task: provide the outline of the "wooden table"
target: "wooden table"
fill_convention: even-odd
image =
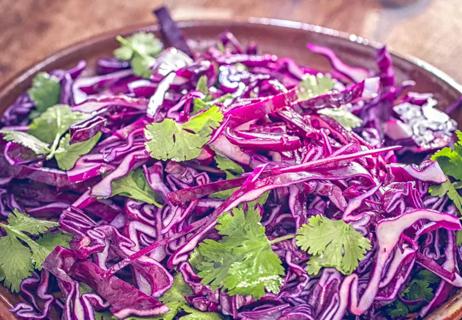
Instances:
[[[386,43],[396,52],[413,55],[439,67],[462,83],[462,4],[460,0],[267,0],[172,0],[167,2],[176,19],[196,18],[226,18],[254,16],[296,20],[325,26],[357,34],[378,41]],[[97,0],[18,0],[14,1],[0,0],[0,85],[21,69],[72,43],[102,32],[128,25],[152,21],[151,9],[163,2],[159,0],[113,0],[109,1]],[[392,1],[404,4],[396,7],[389,5]]]

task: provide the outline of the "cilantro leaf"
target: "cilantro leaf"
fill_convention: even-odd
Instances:
[[[21,145],[28,148],[38,155],[47,155],[50,151],[48,144],[47,144],[36,138],[36,137],[25,132],[8,130],[0,130],[3,135],[3,137],[6,141],[10,141]]]
[[[462,131],[456,131],[456,135],[458,140],[454,145],[452,150],[450,147],[446,147],[436,152],[431,158],[432,160],[437,161],[441,168],[447,176],[451,176],[457,180],[462,180]]]
[[[79,112],[73,112],[69,106],[65,105],[56,105],[48,109],[38,117],[33,120],[29,127],[29,133],[42,141],[50,144],[54,142],[59,135],[59,137],[67,131],[72,124],[85,119],[85,115]]]
[[[244,173],[244,169],[237,163],[226,157],[220,155],[216,155],[215,157],[215,161],[219,169],[225,172],[226,176],[227,179],[231,179],[236,177],[239,176]]]
[[[173,320],[177,314],[177,313],[181,311],[183,307],[187,304],[185,297],[192,294],[192,291],[189,287],[184,281],[183,276],[179,273],[175,275],[173,284],[171,288],[165,293],[160,297],[160,301],[166,305],[169,309],[169,311],[160,317],[164,320]]]
[[[5,287],[9,288],[12,292],[18,292],[22,280],[30,276],[33,271],[33,267],[30,256],[31,254],[29,249],[21,244],[14,236],[7,233],[7,235],[0,238],[0,249],[2,253],[8,252],[8,255],[3,254],[0,258],[0,267],[2,274]]]
[[[348,224],[341,220],[333,220],[319,215],[311,217],[306,224],[305,224],[298,230],[296,238],[297,245],[303,250],[307,251],[311,256],[307,268],[308,273],[312,275],[318,273],[321,267],[333,267],[345,274],[349,274],[354,271],[365,254],[371,247],[370,241]]]
[[[299,83],[297,88],[298,96],[300,100],[306,100],[314,97],[328,92],[333,89],[335,84],[334,80],[330,77],[326,75],[319,74],[317,75],[308,75]]]
[[[59,103],[60,93],[60,84],[59,79],[45,72],[40,72],[34,77],[32,83],[32,87],[28,91],[29,96],[36,106],[36,110],[31,114],[31,118],[37,116],[44,112],[50,107],[55,105]]]
[[[206,75],[202,75],[198,80],[196,86],[196,90],[202,93],[207,97],[208,97],[209,93],[208,82],[208,78]]]
[[[419,303],[410,305],[405,304],[399,300],[392,303],[384,308],[385,313],[394,318],[407,316],[410,313],[415,312],[421,308],[425,304],[429,302],[433,298],[434,292],[433,286],[440,282],[440,278],[428,270],[421,270],[407,285],[405,289],[402,292],[401,296],[408,300],[423,300]]]
[[[9,225],[2,225],[2,227],[6,227],[10,226],[21,232],[26,232],[32,235],[38,235],[42,234],[46,232],[50,229],[58,226],[58,223],[53,221],[41,220],[36,219],[21,212],[15,209],[14,209],[12,213],[9,215],[8,220]]]
[[[193,101],[193,109],[192,111],[194,114],[204,110],[207,110],[209,107],[211,105],[204,100],[199,98],[195,98]]]
[[[104,312],[95,312],[94,316],[95,318],[95,320],[114,320],[115,318],[110,312],[106,311]],[[127,318],[127,320],[131,319],[133,318]],[[148,319],[144,318],[146,319],[144,320],[150,320]],[[141,319],[140,317],[139,319]]]
[[[219,103],[226,103],[228,99],[229,100],[233,99],[234,98],[232,94],[228,93],[227,93],[213,100],[212,101],[210,96],[206,96],[204,99],[196,98],[193,101],[193,108],[192,113],[194,114],[204,110],[206,110],[215,105]]]
[[[446,195],[447,195],[450,200],[452,200],[453,204],[455,205],[459,212],[459,214],[462,214],[462,198],[453,183],[448,179],[447,181],[439,185],[436,185],[430,186],[429,191],[432,196],[442,197]]]
[[[183,316],[180,317],[179,320],[221,320],[222,318],[218,313],[212,312],[203,312],[186,305],[184,305],[183,308],[184,312],[188,313],[187,315]]]
[[[217,154],[215,157],[215,162],[217,163],[217,167],[221,170],[226,173],[226,179],[232,179],[237,177],[244,173],[244,169],[237,163],[226,157]],[[211,197],[221,199],[228,199],[237,188],[231,188],[233,189],[224,190],[216,192],[210,195]]]
[[[446,147],[436,152],[431,158],[432,160],[437,161],[439,165],[448,178],[444,183],[438,185],[434,185],[429,188],[429,191],[432,196],[439,197],[447,196],[451,200],[458,210],[460,215],[462,215],[462,198],[457,189],[462,188],[462,136],[462,131],[456,131],[456,135],[458,140],[454,145],[452,149],[450,147]],[[453,177],[453,183],[449,177]]]
[[[433,291],[431,287],[428,285],[430,285],[427,281],[423,280],[415,279],[417,280],[413,280],[403,292],[403,295],[407,298],[413,300],[419,299],[423,299],[429,301],[430,301],[433,295]]]
[[[457,246],[461,246],[462,244],[462,230],[461,232],[460,230],[456,232],[456,242]]]
[[[73,237],[69,234],[64,233],[60,232],[51,232],[44,234],[42,237],[38,238],[36,242],[41,246],[45,248],[50,252],[54,250],[57,246],[65,247],[69,247],[69,244],[72,238]]]
[[[158,197],[151,188],[147,182],[144,174],[142,169],[135,169],[126,176],[116,180],[112,181],[112,196],[120,195],[128,197],[133,199],[139,201],[154,205],[158,207],[163,207],[157,200]]]
[[[9,255],[0,255],[0,268],[4,284],[14,292],[18,291],[21,281],[31,275],[34,268],[40,269],[43,262],[56,245],[61,244],[64,236],[60,233],[56,233],[44,236],[38,240],[34,240],[29,236],[36,236],[47,233],[50,229],[58,226],[57,222],[36,219],[18,211],[15,208],[8,218],[8,224],[0,224],[0,227],[5,230],[6,236],[0,238],[0,248],[1,252],[9,252]],[[53,235],[61,239],[52,239]]]
[[[223,288],[231,295],[250,295],[257,299],[265,294],[265,290],[275,293],[279,292],[282,281],[281,276],[285,273],[280,259],[272,250],[271,245],[265,234],[265,229],[260,222],[261,217],[253,207],[249,205],[249,209],[246,213],[240,208],[233,209],[233,215],[227,213],[219,217],[216,228],[222,239],[218,241],[210,239],[204,240],[196,249],[191,257],[190,262],[202,279],[202,283],[208,285],[213,289]]]
[[[51,144],[50,151],[46,159],[51,159],[54,155],[55,152],[58,147],[59,141],[62,135],[69,129],[71,125],[84,119],[88,116],[82,113],[72,111],[70,107],[66,105],[56,105],[49,108],[38,117],[33,120],[29,127],[28,133],[34,136],[44,142]]]
[[[114,51],[114,56],[119,59],[122,60],[130,61],[134,74],[145,78],[149,78],[151,74],[151,67],[155,61],[154,57],[160,53],[163,47],[161,41],[154,36],[154,34],[145,32],[138,32],[129,37],[125,38],[121,36],[117,36],[117,40],[121,46]]]
[[[358,127],[362,124],[362,120],[349,111],[344,107],[338,108],[325,108],[318,111],[318,113],[326,116],[335,120],[346,129],[351,131],[354,128]]]
[[[89,139],[81,142],[70,144],[70,135],[66,134],[61,140],[58,148],[55,153],[55,158],[57,162],[58,166],[61,170],[68,170],[72,169],[77,161],[81,156],[86,154],[90,152],[94,147],[96,145],[102,134],[100,132],[95,135]]]
[[[392,303],[385,308],[385,313],[392,317],[392,319],[403,317],[407,316],[410,312],[406,304],[405,304],[399,300],[397,300]]]
[[[173,284],[171,288],[161,296],[159,300],[169,308],[168,312],[159,316],[146,318],[134,317],[128,317],[127,320],[163,320],[184,319],[188,319],[192,320],[196,319],[201,320],[219,320],[223,319],[217,313],[209,312],[203,312],[189,306],[185,298],[187,296],[192,294],[192,290],[190,288],[185,282],[181,273],[176,273]],[[179,314],[183,314],[186,313],[188,314],[178,317]]]
[[[145,136],[147,140],[145,144],[147,150],[153,158],[161,160],[167,160],[184,161],[193,159],[199,156],[203,147],[209,140],[213,129],[217,128],[223,119],[223,115],[218,107],[214,106],[206,111],[195,116],[185,123],[180,124],[171,119],[166,119],[161,122],[149,124],[145,129]]]

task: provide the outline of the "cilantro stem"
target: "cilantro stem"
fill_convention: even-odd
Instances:
[[[50,152],[48,156],[45,158],[48,160],[53,158],[59,145],[59,143],[61,135],[57,134],[55,138],[51,147],[50,148]]]
[[[276,238],[272,240],[270,240],[270,244],[273,245],[283,241],[293,239],[295,236],[295,234],[289,234],[287,235],[281,236]]]

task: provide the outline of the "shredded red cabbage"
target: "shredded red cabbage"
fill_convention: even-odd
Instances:
[[[73,236],[70,248],[57,247],[44,262],[43,268],[22,282],[20,294],[23,299],[12,311],[21,319],[49,319],[58,313],[64,319],[95,319],[96,313],[108,312],[118,319],[134,316],[148,319],[165,314],[170,308],[161,299],[171,287],[176,274],[180,274],[191,291],[184,297],[189,307],[205,312],[215,312],[225,319],[352,319],[356,316],[372,319],[390,319],[390,306],[400,302],[423,317],[442,304],[462,283],[460,270],[461,252],[455,241],[455,233],[462,228],[455,208],[447,199],[429,195],[429,186],[448,181],[438,163],[428,159],[431,151],[452,144],[456,123],[436,108],[438,102],[430,95],[415,94],[410,85],[395,78],[391,56],[384,46],[377,51],[377,65],[375,69],[347,65],[330,48],[308,43],[308,49],[327,58],[333,69],[327,74],[334,83],[333,89],[305,98],[299,96],[299,84],[309,75],[319,74],[315,65],[303,66],[289,58],[259,52],[256,45],[241,44],[231,33],[225,33],[207,49],[200,52],[190,48],[164,8],[156,11],[166,44],[175,48],[165,48],[151,68],[151,78],[143,79],[133,73],[129,62],[108,57],[98,60],[96,68],[90,68],[82,61],[74,69],[53,71],[61,86],[60,102],[88,116],[68,129],[71,143],[83,142],[101,133],[101,138],[90,152],[80,156],[71,170],[61,171],[53,160],[47,160],[13,141],[1,141],[0,218],[5,219],[14,208],[33,216],[59,221],[61,230]],[[353,273],[347,276],[334,268],[322,268],[318,276],[311,276],[304,270],[310,255],[298,248],[293,239],[273,245],[273,250],[282,261],[285,273],[279,293],[266,293],[261,299],[229,294],[223,289],[215,290],[204,284],[189,261],[190,255],[204,239],[219,239],[215,229],[218,217],[238,206],[258,199],[267,192],[269,197],[261,206],[262,223],[268,240],[291,234],[316,214],[346,222],[371,242],[372,246]],[[155,160],[145,147],[144,127],[168,118],[182,124],[195,116],[197,99],[220,107],[225,119],[214,132],[198,157],[189,161]],[[134,199],[125,193],[113,197],[114,181],[128,176],[138,169],[161,206]],[[28,93],[24,93],[4,112],[1,122],[3,129],[26,131],[31,120],[29,116],[36,107]],[[421,270],[429,270],[439,280],[431,286],[432,296],[423,304],[402,294]],[[351,128],[321,110],[342,108],[362,122]],[[244,170],[230,177],[216,165],[215,156],[229,158]],[[416,164],[400,162],[415,153],[428,160]],[[200,79],[206,79],[206,93],[199,89]]]

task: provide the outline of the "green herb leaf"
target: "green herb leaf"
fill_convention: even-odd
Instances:
[[[0,238],[0,248],[1,252],[8,252],[8,255],[5,254],[0,257],[0,267],[3,278],[4,284],[9,289],[14,292],[18,292],[22,280],[30,276],[33,270],[33,265],[31,261],[31,251],[16,239],[13,235],[8,234],[5,236]]]
[[[333,89],[335,84],[334,80],[330,77],[326,75],[319,74],[317,75],[308,75],[299,83],[298,88],[298,96],[300,100],[306,100],[328,92]]]
[[[65,105],[56,105],[49,108],[37,118],[33,120],[29,127],[29,133],[42,141],[50,144],[54,142],[57,136],[60,137],[67,131],[72,124],[85,119],[85,115],[79,112],[73,112],[69,106]]]
[[[436,185],[430,186],[429,191],[432,196],[442,197],[446,195],[447,195],[450,200],[451,200],[458,210],[460,215],[462,212],[462,198],[452,182],[448,180],[440,185]]]
[[[169,307],[169,311],[160,317],[164,320],[173,320],[179,311],[180,313],[184,306],[188,306],[185,297],[192,294],[192,292],[188,285],[185,283],[181,273],[176,273],[173,284],[171,288],[165,293],[160,297],[160,301]]]
[[[3,137],[6,141],[10,141],[21,145],[28,148],[38,155],[47,155],[50,151],[48,144],[47,144],[36,138],[36,137],[25,132],[16,131],[8,130],[0,130],[3,135]]]
[[[69,234],[64,233],[60,232],[51,232],[45,234],[36,241],[40,246],[45,248],[50,252],[54,250],[57,246],[68,248],[69,246],[70,241],[72,240],[72,236]]]
[[[99,140],[102,134],[100,132],[95,135],[89,139],[81,142],[70,144],[70,135],[66,134],[61,140],[58,148],[55,153],[55,158],[57,162],[58,166],[61,170],[68,170],[72,169],[79,158],[83,155],[87,154],[92,150]]]
[[[15,292],[19,290],[20,283],[26,278],[31,275],[34,268],[40,269],[43,262],[56,245],[61,244],[63,237],[60,233],[56,233],[44,236],[37,241],[32,239],[31,236],[37,236],[48,232],[50,229],[58,226],[57,222],[36,219],[14,209],[8,218],[8,224],[0,224],[0,227],[5,230],[6,236],[0,238],[0,252],[8,252],[9,254],[0,255],[0,268],[4,283],[9,288]],[[53,235],[60,239],[52,239]]]
[[[112,196],[120,195],[128,197],[138,201],[154,205],[158,207],[162,207],[162,206],[157,199],[160,198],[156,195],[147,182],[144,174],[142,169],[135,169],[126,176],[116,180],[112,182]]]
[[[172,287],[160,297],[160,301],[169,308],[168,312],[160,316],[147,318],[134,317],[130,317],[125,320],[163,320],[184,319],[188,319],[192,320],[196,319],[201,320],[219,320],[223,319],[217,313],[200,311],[189,306],[185,298],[187,296],[192,294],[191,290],[184,280],[181,274],[176,273]],[[178,318],[178,313],[188,313],[185,315]]]
[[[370,241],[348,224],[341,220],[332,220],[320,215],[317,215],[310,218],[307,223],[298,230],[296,238],[297,245],[307,252],[311,255],[307,268],[309,274],[313,275],[318,273],[321,267],[333,267],[345,274],[349,274],[353,272],[364,257],[365,254],[371,247]]]
[[[207,96],[207,97],[203,99],[197,98],[194,99],[193,104],[193,108],[192,112],[193,114],[206,110],[215,105],[219,103],[226,103],[228,99],[229,100],[233,99],[234,98],[232,94],[228,93],[226,94],[221,96],[213,100],[210,100],[210,96]]]
[[[326,116],[335,120],[346,129],[351,131],[354,128],[361,126],[362,120],[349,111],[344,107],[338,108],[325,108],[318,111],[318,113]]]
[[[145,130],[145,136],[147,140],[145,144],[147,150],[153,158],[161,160],[167,160],[184,161],[193,159],[199,156],[203,147],[209,140],[213,129],[217,128],[223,119],[223,115],[218,107],[214,106],[206,111],[191,118],[188,122],[180,124],[171,119],[166,119],[158,123],[149,124]]]
[[[237,163],[226,157],[220,155],[216,155],[215,158],[216,163],[218,168],[224,172],[225,172],[226,176],[227,179],[231,179],[236,177],[239,176],[244,173],[244,169]]]
[[[434,290],[432,287],[440,282],[440,278],[428,270],[421,270],[407,285],[405,289],[402,291],[402,295],[405,299],[412,300],[424,300],[417,304],[407,305],[398,300],[384,308],[385,313],[394,318],[407,316],[407,315],[418,310],[432,299],[434,294]]]
[[[461,246],[462,244],[462,231],[457,231],[456,234],[456,240],[457,246]]]
[[[39,72],[34,78],[32,82],[32,87],[28,91],[29,96],[36,106],[36,110],[32,113],[32,117],[37,116],[44,112],[50,107],[55,105],[59,103],[60,93],[60,86],[59,79],[45,72]]]
[[[385,310],[386,314],[390,316],[393,319],[402,317],[406,317],[410,312],[409,308],[404,303],[399,300],[397,300],[391,304],[386,306]]]
[[[457,189],[462,188],[462,131],[456,131],[456,135],[458,140],[454,145],[452,149],[450,147],[446,147],[436,152],[431,159],[438,162],[439,165],[448,178],[445,182],[439,185],[434,185],[429,188],[429,191],[432,196],[439,197],[447,196],[451,200],[458,210],[460,215],[462,215],[462,198]],[[452,177],[455,181],[451,181],[449,177]]]
[[[179,320],[221,320],[222,318],[218,313],[212,312],[203,312],[186,305],[185,304],[182,308],[184,312],[188,313],[188,314],[179,318]]]
[[[193,101],[193,108],[192,113],[194,114],[204,110],[206,110],[209,108],[210,104],[205,101],[204,100],[199,98],[195,98]]]
[[[265,234],[265,229],[260,222],[260,215],[251,205],[246,213],[240,208],[233,209],[233,215],[226,213],[219,217],[216,228],[222,237],[219,241],[206,239],[198,246],[190,260],[191,264],[198,272],[203,284],[210,285],[212,289],[224,288],[231,295],[250,295],[257,299],[263,296],[266,290],[278,294],[282,281],[281,276],[285,273],[280,259],[272,250],[270,243]]]
[[[114,52],[115,57],[122,60],[130,61],[134,74],[147,78],[152,74],[150,68],[155,61],[154,57],[160,53],[163,47],[161,41],[155,37],[153,33],[139,32],[127,38],[120,36],[116,38],[121,46],[117,49]]]
[[[208,78],[206,75],[202,75],[198,80],[196,86],[196,90],[202,93],[207,97],[208,97],[209,93],[208,82]]]
[[[452,150],[450,147],[446,147],[438,151],[433,155],[431,159],[438,162],[441,168],[447,176],[451,176],[457,180],[462,180],[462,131],[456,131],[456,135],[458,140],[454,145]]]

